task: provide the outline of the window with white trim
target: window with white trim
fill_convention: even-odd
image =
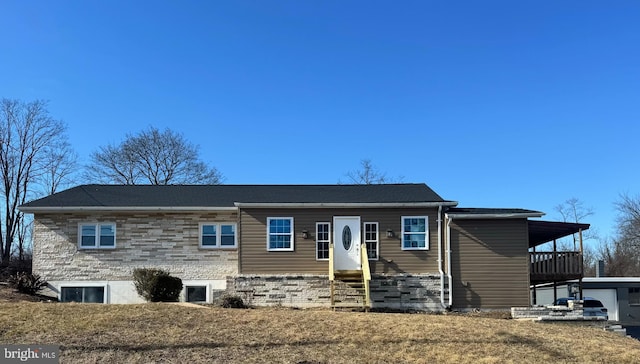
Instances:
[[[633,287],[628,289],[628,304],[631,305],[636,306],[640,306],[640,287]]]
[[[267,251],[294,251],[294,223],[292,217],[267,217]]]
[[[113,249],[116,245],[116,225],[113,223],[80,223],[78,227],[78,246],[82,249]]]
[[[428,216],[402,216],[402,250],[429,250],[428,233]]]
[[[207,302],[207,285],[188,285],[185,286],[186,302]]]
[[[89,286],[87,287],[61,287],[60,300],[62,302],[96,303],[105,303],[105,286]]]
[[[200,248],[236,248],[237,244],[236,223],[201,223],[199,231],[200,243]]]
[[[364,222],[364,239],[368,257],[369,260],[378,260],[378,250],[379,246],[378,229],[378,222]]]
[[[326,222],[317,222],[316,225],[316,260],[328,260],[329,258],[330,232],[330,223]]]

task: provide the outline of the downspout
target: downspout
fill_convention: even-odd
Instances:
[[[446,309],[447,307],[445,303],[444,295],[445,291],[445,280],[443,268],[442,249],[442,205],[439,205],[438,212],[438,217],[437,221],[438,227],[438,268],[440,276],[440,303],[442,308]]]
[[[453,283],[451,271],[452,271],[451,254],[451,229],[450,225],[452,220],[453,219],[446,215],[447,231],[447,235],[446,239],[447,247],[446,246],[447,252],[447,267],[448,285],[449,291],[448,308],[452,307],[453,295]]]

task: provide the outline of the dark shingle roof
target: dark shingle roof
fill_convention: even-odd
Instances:
[[[236,203],[271,204],[360,204],[395,204],[447,202],[425,184],[379,184],[377,185],[81,185],[25,204],[20,207],[22,211],[63,208],[123,208],[200,207],[234,207]]]

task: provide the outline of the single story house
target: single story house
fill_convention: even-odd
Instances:
[[[21,205],[20,210],[34,215],[33,244],[33,271],[49,282],[49,293],[64,301],[114,303],[143,302],[134,289],[131,271],[143,267],[161,268],[182,279],[185,287],[183,301],[210,302],[223,293],[239,295],[249,304],[295,306],[299,307],[355,305],[359,307],[430,310],[504,309],[529,305],[529,291],[535,266],[536,282],[546,273],[558,273],[539,269],[548,257],[529,250],[562,234],[568,235],[589,227],[585,224],[567,224],[529,219],[543,216],[542,212],[523,209],[460,208],[455,201],[445,200],[425,184],[351,185],[82,185]]]

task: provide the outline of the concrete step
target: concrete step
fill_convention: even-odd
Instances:
[[[616,325],[618,324],[614,325],[610,325],[604,328],[606,330],[604,331],[613,332],[623,336],[627,336],[626,328],[625,328],[621,325]]]

